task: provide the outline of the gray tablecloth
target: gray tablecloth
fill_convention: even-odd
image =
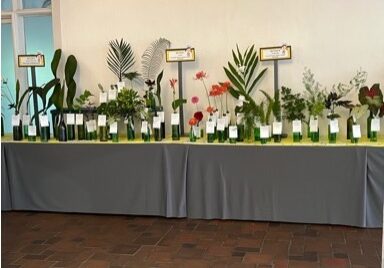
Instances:
[[[2,209],[53,211],[72,212],[158,215],[170,217],[186,217],[186,179],[187,147],[180,145],[148,144],[106,144],[102,145],[88,144],[26,144],[2,143]]]
[[[29,210],[152,215],[176,217],[235,219],[339,224],[366,227],[381,227],[384,189],[384,148],[367,147],[299,146],[246,146],[175,144],[32,144],[2,143],[2,210]]]

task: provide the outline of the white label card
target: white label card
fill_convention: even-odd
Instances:
[[[233,139],[237,139],[238,135],[237,126],[229,126],[229,138]]]
[[[91,121],[91,125],[92,131],[96,131],[97,129],[97,124],[96,120],[91,120],[90,123]]]
[[[117,82],[116,86],[117,84],[117,89],[119,93],[125,86],[125,82],[123,81],[121,82]]]
[[[116,100],[117,96],[117,90],[113,89],[110,89],[108,93],[108,99],[109,101],[114,100]]]
[[[196,126],[194,126],[192,127],[193,131],[193,132],[196,137],[196,138],[200,138],[200,127]]]
[[[118,132],[118,123],[116,122],[112,122],[114,123],[111,123],[109,131],[110,134],[117,134]]]
[[[76,125],[83,125],[84,120],[83,119],[83,114],[76,114],[76,119],[75,117]]]
[[[226,126],[226,119],[224,118],[219,118],[217,121],[217,130],[220,131],[224,131]]]
[[[310,121],[310,125],[309,123],[310,127],[310,132],[317,132],[318,130],[318,120],[316,119],[311,118]]]
[[[242,113],[238,113],[237,116],[236,120],[236,124],[239,125],[243,124],[243,122],[244,114]]]
[[[338,120],[336,119],[334,119],[330,121],[330,133],[338,133],[339,131],[339,127]]]
[[[34,125],[29,125],[28,128],[28,136],[36,136],[36,126]]]
[[[161,120],[160,116],[155,116],[157,117],[153,117],[153,128],[156,129],[160,129],[161,127]]]
[[[141,129],[141,133],[146,134],[148,134],[148,122],[146,121],[142,121]]]
[[[88,132],[93,132],[92,125],[91,121],[87,121],[86,124],[86,128]]]
[[[352,126],[353,138],[361,138],[361,129],[360,125],[354,125]]]
[[[269,126],[260,126],[260,137],[261,139],[265,139],[269,138]]]
[[[20,124],[20,115],[12,115],[12,126],[19,126]]]
[[[49,126],[48,117],[47,115],[40,115],[39,120],[41,128],[42,127],[47,127]]]
[[[380,130],[380,119],[378,118],[373,118],[371,122],[371,131],[374,131],[379,132]]]
[[[179,125],[180,118],[178,113],[172,113],[171,116],[171,125]]]
[[[70,114],[66,114],[66,119],[67,125],[75,125],[75,115],[71,113]]]
[[[105,92],[100,92],[99,98],[99,102],[100,104],[108,102],[107,101],[107,93]]]
[[[301,133],[302,131],[302,124],[301,120],[296,120],[292,121],[292,129],[293,133],[299,133],[297,132]]]
[[[29,125],[30,120],[30,116],[27,114],[25,115],[23,115],[22,121],[22,125],[25,125],[23,126],[28,125]]]
[[[104,126],[106,126],[106,115],[98,115],[98,125],[99,127]]]
[[[165,121],[165,115],[164,111],[159,111],[161,112],[157,112],[157,114],[161,119],[161,123],[164,123]]]
[[[214,134],[215,130],[215,122],[211,121],[207,121],[206,124],[206,133],[209,134]]]
[[[273,135],[281,135],[282,133],[282,122],[273,122]]]

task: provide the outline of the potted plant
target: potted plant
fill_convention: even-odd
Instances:
[[[257,54],[257,48],[256,50],[253,44],[250,48],[246,49],[244,53],[241,53],[237,45],[237,54],[232,50],[233,63],[228,62],[228,67],[224,67],[224,70],[231,83],[228,89],[230,94],[237,99],[241,96],[244,100],[241,105],[237,106],[235,112],[236,114],[240,113],[244,114],[245,130],[246,136],[250,141],[254,128],[255,118],[260,116],[261,108],[257,105],[252,96],[257,84],[266,72],[267,68],[263,69],[260,73],[257,74],[256,69],[259,60]]]
[[[117,78],[119,82],[122,82],[123,77],[128,74],[128,70],[135,64],[133,52],[129,43],[128,43],[122,38],[120,41],[116,39],[109,42],[109,48],[107,56],[107,60],[108,68],[114,73]]]
[[[91,110],[93,104],[90,99],[93,95],[89,90],[85,90],[80,96],[75,99],[75,102],[73,106],[76,113],[76,117],[75,120],[77,128],[77,134],[78,140],[84,140],[86,137],[85,133],[84,118],[83,110],[86,111]]]
[[[223,96],[227,91],[229,86],[230,86],[229,82],[225,82],[227,83],[220,83],[212,85],[212,87],[209,93],[209,96],[213,97],[215,104],[216,108],[217,107],[217,103],[216,98],[218,98],[220,103],[220,108],[221,108],[218,114],[218,118],[214,118],[216,119],[216,127],[215,132],[217,135],[219,143],[223,143],[227,140],[226,135],[227,132],[226,127],[226,119],[227,121],[226,115],[222,112],[224,111],[223,102]]]
[[[377,119],[383,116],[384,106],[383,98],[383,94],[380,88],[380,84],[374,84],[370,89],[366,86],[360,88],[358,98],[359,96],[359,101],[361,105],[368,105],[369,115],[367,119],[367,134],[368,138],[372,141],[377,141],[377,131],[372,131],[371,127],[373,119]]]
[[[261,144],[266,144],[270,137],[266,138],[265,136],[261,136],[261,127],[263,128],[267,127],[269,130],[270,126],[270,117],[273,112],[275,118],[278,117],[279,109],[276,108],[275,99],[266,92],[262,90],[261,91],[266,98],[266,100],[261,102],[260,106],[261,108],[261,113],[259,119],[259,128],[255,127],[254,136],[255,134],[255,141],[257,140],[261,142]],[[274,113],[274,109],[275,107],[276,111]],[[281,139],[281,134],[280,137]]]
[[[192,125],[192,128],[195,133],[194,134],[196,138],[197,139],[198,139],[203,136],[202,133],[203,130],[200,131],[200,127],[199,125],[203,118],[203,114],[202,111],[199,110],[198,105],[199,101],[199,97],[195,96],[194,95],[191,99],[192,105],[193,103],[196,107],[196,110],[193,115],[193,118],[197,119],[194,121],[192,121],[196,124]]]
[[[10,103],[9,104],[9,109],[14,109],[14,115],[12,116],[13,136],[13,140],[18,141],[23,139],[22,123],[20,117],[20,111],[23,101],[25,97],[28,93],[30,91],[26,90],[23,94],[20,95],[20,84],[18,79],[16,82],[16,89],[15,87],[16,93],[15,99],[13,102],[12,96],[9,91],[9,95],[8,98]]]
[[[171,79],[170,81],[169,79],[171,90],[172,88],[172,94],[173,98],[172,105],[173,112],[171,120],[172,130],[172,140],[179,140],[180,138],[180,131],[179,118],[179,114],[177,113],[177,109],[182,105],[188,101],[185,99],[179,99],[181,98],[176,99],[176,91],[177,79]]]
[[[358,121],[361,117],[365,115],[368,110],[368,105],[357,105],[352,108],[350,114],[353,119],[353,124],[350,130],[350,134],[349,132],[351,143],[358,143],[359,138],[361,137],[361,133],[360,126],[358,123]],[[354,129],[355,127],[355,131]]]
[[[109,101],[105,103],[101,103],[97,109],[99,124],[98,122],[99,130],[99,137],[100,141],[104,141],[102,142],[108,141],[108,132],[110,124],[114,122],[118,121],[120,112],[119,109],[117,100],[109,100]],[[114,141],[117,142],[118,140],[118,133],[114,133]]]
[[[323,117],[325,107],[325,103],[326,95],[325,90],[320,84],[320,83],[315,81],[314,76],[310,69],[305,68],[303,75],[303,82],[305,90],[306,90],[304,94],[307,110],[309,114],[308,129],[307,133],[310,138],[312,142],[319,142],[320,135],[319,134],[318,120]],[[314,128],[316,129],[311,129],[311,124]]]
[[[292,123],[293,131],[293,142],[299,142],[302,138],[301,122],[305,119],[304,110],[305,112],[305,100],[300,93],[293,94],[291,89],[283,86],[281,91],[282,95],[282,107],[284,112],[284,116],[288,121]]]
[[[144,109],[144,101],[134,89],[123,88],[118,94],[117,98],[117,102],[119,109],[120,116],[125,119],[125,121],[127,124],[127,140],[134,140],[135,138],[134,118],[140,116]]]
[[[197,134],[195,128],[196,124],[197,126],[198,120],[194,117],[193,117],[189,120],[188,124],[189,122],[190,127],[189,138],[190,142],[195,142],[197,138]]]

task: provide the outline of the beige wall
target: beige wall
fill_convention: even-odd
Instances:
[[[304,90],[301,82],[304,66],[310,67],[320,82],[330,88],[333,83],[349,80],[360,67],[368,72],[368,84],[380,82],[384,85],[384,0],[326,0],[322,1],[308,0],[289,1],[285,0],[237,0],[142,0],[138,1],[128,0],[60,0],[61,34],[61,46],[65,54],[73,53],[79,61],[79,90],[89,89],[97,93],[97,84],[101,83],[106,86],[115,81],[113,74],[108,70],[106,64],[107,42],[115,38],[123,38],[132,44],[136,58],[135,68],[140,70],[140,57],[147,46],[156,38],[165,37],[171,41],[173,47],[182,47],[189,45],[196,48],[197,62],[184,64],[184,83],[185,95],[189,98],[195,94],[204,97],[202,85],[192,79],[195,71],[204,70],[209,74],[209,82],[213,83],[227,79],[222,68],[230,58],[230,53],[237,43],[243,49],[252,44],[257,47],[286,44],[292,45],[293,53],[293,60],[279,63],[280,85],[286,85],[297,91]],[[167,64],[163,81],[163,97],[169,112],[171,96],[167,81],[173,77],[177,77],[177,64]],[[273,66],[269,63],[261,63],[269,69],[259,88],[272,92],[273,84]],[[191,115],[191,105],[186,105],[186,119]]]

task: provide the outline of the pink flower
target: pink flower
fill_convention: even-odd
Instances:
[[[191,99],[192,104],[197,104],[199,102],[199,98],[197,96],[193,96]]]
[[[175,86],[177,82],[177,79],[173,79],[175,78],[169,80],[171,88],[174,90],[175,90]]]

